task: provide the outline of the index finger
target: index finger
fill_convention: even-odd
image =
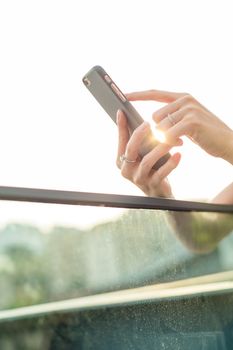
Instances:
[[[145,101],[146,100],[162,102],[168,103],[173,102],[183,96],[187,94],[183,93],[171,92],[168,91],[158,90],[153,89],[151,90],[141,91],[129,93],[125,94],[125,95],[129,101],[137,101],[141,100]]]

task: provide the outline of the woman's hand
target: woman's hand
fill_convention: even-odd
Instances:
[[[167,162],[156,171],[152,169],[154,164],[171,149],[171,146],[164,144],[160,144],[147,154],[141,159],[139,153],[140,146],[147,133],[149,132],[150,128],[149,124],[145,122],[136,129],[130,138],[126,119],[123,113],[119,110],[117,117],[119,136],[118,151],[116,163],[123,176],[132,182],[142,190],[146,195],[156,197],[156,196],[165,197],[173,197],[170,185],[166,177],[170,174],[172,170],[176,168],[180,160],[180,154],[178,153],[171,156]]]
[[[216,157],[220,157],[233,164],[233,131],[225,124],[190,95],[183,93],[178,93],[156,90],[150,90],[148,91],[136,92],[125,95],[130,101],[143,100],[153,100],[167,103],[164,107],[153,113],[153,118],[157,125],[157,129],[161,130],[165,132],[166,142],[171,145],[175,145],[175,144],[179,138],[185,135],[198,145],[209,154]]]

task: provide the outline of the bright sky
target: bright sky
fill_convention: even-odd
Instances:
[[[232,102],[233,60],[232,40],[233,26],[231,1],[196,0],[188,1],[159,0],[129,1],[124,0],[74,1],[45,0],[35,1],[8,1],[0,1],[0,98],[1,136],[0,140],[1,160],[0,185],[19,186],[97,192],[131,194],[141,194],[138,189],[121,177],[115,165],[117,138],[117,130],[114,124],[84,87],[81,81],[82,76],[94,65],[102,65],[124,92],[154,88],[168,90],[189,92],[233,128],[233,106]],[[208,198],[212,196],[232,181],[232,167],[223,161],[209,157],[187,141],[181,152],[184,157],[179,167],[169,178],[177,198]],[[150,119],[152,112],[160,106],[152,103],[136,103],[136,107],[146,119]]]

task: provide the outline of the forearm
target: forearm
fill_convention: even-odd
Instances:
[[[232,183],[229,185],[222,191],[210,201],[211,203],[220,204],[232,204],[233,206],[233,183]]]
[[[170,221],[173,227],[175,234],[183,243],[186,246],[191,250],[200,253],[206,253],[214,249],[220,240],[221,240],[233,230],[233,214],[215,213],[193,213],[175,212],[171,212]],[[233,205],[233,182],[209,202],[214,204]]]
[[[190,250],[196,253],[203,254],[213,251],[216,247],[219,242],[233,230],[233,218],[231,214],[217,213],[209,213],[175,212],[171,212],[170,217],[170,222],[172,226],[174,233],[179,240]]]
[[[228,162],[233,165],[233,130],[229,129],[227,134],[225,138],[225,151],[222,157],[222,158]]]

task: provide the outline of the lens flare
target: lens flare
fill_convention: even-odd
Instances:
[[[164,143],[165,143],[166,139],[164,132],[153,127],[152,129],[151,127],[152,132],[154,136],[159,142]]]

